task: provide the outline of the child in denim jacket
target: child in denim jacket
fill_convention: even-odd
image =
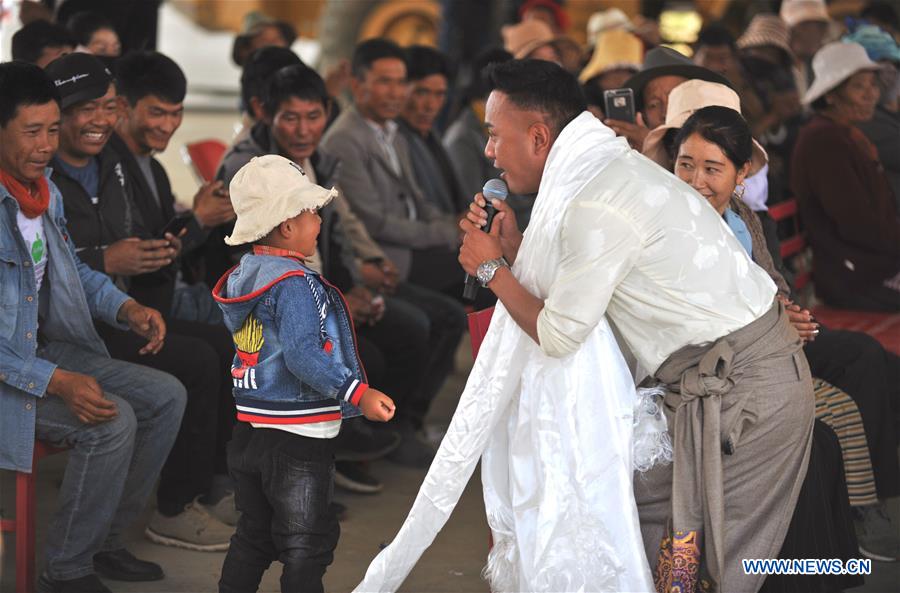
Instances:
[[[230,245],[253,243],[253,250],[220,280],[212,293],[223,312],[237,350],[232,369],[238,423],[228,450],[229,471],[235,483],[236,506],[242,513],[223,566],[219,587],[220,592],[256,591],[263,573],[276,558],[284,564],[281,580],[282,591],[323,591],[322,577],[332,561],[340,530],[331,506],[333,486],[333,439],[340,431],[341,419],[364,414],[369,420],[387,422],[396,410],[390,397],[368,386],[356,349],[356,341],[350,314],[339,290],[304,264],[304,258],[314,252],[321,221],[316,211],[328,203],[336,192],[314,185],[296,164],[276,154],[254,158],[236,174],[230,185],[231,200],[238,216],[232,235],[225,240]]]

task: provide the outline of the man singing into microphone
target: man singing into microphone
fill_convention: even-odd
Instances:
[[[493,88],[485,113],[490,136],[486,150],[514,193],[539,192],[527,233],[519,234],[511,211],[501,201],[489,235],[479,230],[483,212],[479,196],[467,222],[460,260],[468,274],[476,274],[500,301],[444,442],[398,537],[373,563],[358,591],[394,591],[445,520],[481,456],[486,508],[494,542],[486,573],[496,591],[648,591],[654,588],[647,562],[656,569],[656,589],[756,591],[762,578],[742,574],[740,558],[777,558],[806,469],[813,418],[812,387],[799,341],[774,299],[776,288],[767,275],[750,260],[728,227],[700,195],[629,148],[626,142],[587,113],[575,80],[555,64],[526,60],[497,65],[491,73]],[[674,464],[653,466],[632,483],[632,465],[645,471],[655,456],[643,454],[649,436],[642,418],[632,418],[647,392],[635,389],[606,317],[613,322],[642,369],[665,388],[665,413],[674,450]]]

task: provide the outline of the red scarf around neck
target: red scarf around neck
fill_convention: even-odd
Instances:
[[[18,203],[23,215],[30,219],[39,217],[48,209],[50,197],[49,185],[46,177],[41,176],[37,182],[30,184],[30,188],[4,170],[0,169],[0,182],[9,192]]]

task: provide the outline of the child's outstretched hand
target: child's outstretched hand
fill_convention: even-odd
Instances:
[[[385,394],[377,390],[370,387],[362,396],[360,400],[360,407],[365,417],[369,420],[374,421],[387,422],[393,418],[395,411],[395,405],[391,398]]]

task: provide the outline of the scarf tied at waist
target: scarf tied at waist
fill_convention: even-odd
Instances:
[[[657,583],[657,590],[710,591],[719,588],[724,570],[724,526],[723,455],[732,455],[739,446],[741,430],[754,422],[753,411],[745,408],[755,391],[751,387],[753,377],[744,375],[758,371],[761,362],[772,357],[794,356],[801,356],[802,343],[789,321],[782,305],[776,301],[769,311],[748,325],[704,346],[687,346],[673,353],[659,368],[655,376],[666,388],[664,399],[668,416],[674,414],[674,422],[670,421],[674,450],[670,539],[661,552],[660,561],[671,567],[671,574],[666,575],[667,583]],[[744,380],[747,388],[735,389]]]

